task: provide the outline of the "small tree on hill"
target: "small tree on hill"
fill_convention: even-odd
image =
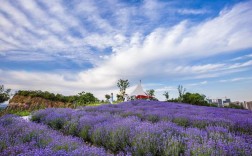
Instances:
[[[130,85],[129,81],[127,80],[120,79],[119,81],[118,79],[117,85],[120,90],[120,96],[123,97],[124,97],[124,96],[126,92],[126,90]]]
[[[111,97],[109,94],[108,94],[106,94],[105,97],[108,102]]]
[[[170,100],[169,99],[169,92],[167,91],[165,91],[163,95],[165,96],[166,101]]]
[[[11,89],[6,89],[5,91],[4,86],[5,85],[0,85],[0,103],[2,103],[10,99],[10,93]]]
[[[156,96],[155,95],[155,90],[153,89],[149,89],[151,90],[146,90],[147,94],[152,97]]]
[[[177,89],[178,89],[179,97],[178,99],[180,102],[183,101],[183,95],[185,94],[186,90],[182,85],[179,85]]]

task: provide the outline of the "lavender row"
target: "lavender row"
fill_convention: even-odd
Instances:
[[[247,110],[242,110],[222,108],[218,108],[192,105],[153,101],[135,101],[131,102],[126,102],[121,104],[115,105],[103,105],[99,107],[83,107],[82,109],[89,112],[107,112],[113,114],[117,114],[124,117],[131,116],[137,116],[143,120],[147,120],[153,122],[166,121],[170,121],[184,127],[191,127],[204,128],[208,126],[219,126],[227,128],[231,131],[235,133],[241,133],[248,134],[252,135],[252,112]]]
[[[43,155],[52,156],[80,156],[84,155],[91,156],[104,156],[108,155],[104,149],[95,147],[91,147],[87,145],[79,138],[68,136],[64,136],[63,134],[49,128],[45,125],[41,125],[34,123],[28,122],[15,116],[11,115],[7,115],[0,118],[0,155],[5,156],[12,156],[16,155],[23,156],[45,156]]]
[[[169,121],[162,121],[155,123],[144,121],[135,116],[123,117],[109,113],[93,112],[87,112],[82,110],[64,109],[46,109],[35,113],[32,118],[34,121],[44,123],[67,134],[70,134],[82,138],[86,141],[98,146],[102,146],[116,153],[120,151],[131,153],[134,155],[252,155],[252,137],[249,135],[243,135],[241,136],[237,134],[229,132],[229,130],[223,127],[215,126],[208,126],[204,129],[192,128],[185,128]]]

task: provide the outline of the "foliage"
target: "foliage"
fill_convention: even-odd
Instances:
[[[178,89],[179,96],[178,99],[180,101],[184,100],[183,99],[183,95],[185,94],[186,90],[182,85],[179,85],[177,89]]]
[[[124,99],[123,95],[119,94],[116,94],[117,100],[118,102],[119,100],[119,102],[124,100]]]
[[[175,103],[179,102],[178,98],[171,98],[173,99],[169,99],[168,102],[177,102]]]
[[[239,109],[243,109],[245,108],[241,105],[239,105],[232,103],[230,103],[229,106],[224,106],[227,108],[232,108]]]
[[[153,89],[148,90],[146,91],[149,96],[154,97],[155,95],[155,90]]]
[[[47,91],[43,91],[45,92],[39,90],[35,91],[27,90],[19,90],[15,95],[27,96],[34,97],[39,97],[53,101],[58,101],[66,103],[74,103],[78,105],[84,105],[90,103],[97,103],[95,102],[100,101],[91,93],[87,92],[82,92],[77,95],[69,96],[64,96],[64,95],[51,93]]]
[[[187,90],[181,85],[178,86],[179,97],[177,98],[173,98],[169,100],[166,101],[171,102],[178,102],[190,104],[194,105],[207,106],[216,107],[216,105],[214,104],[209,104],[206,100],[206,96],[202,94],[196,93],[191,93],[189,92],[183,93]],[[166,91],[163,95],[168,97],[169,99],[169,93],[167,92]]]
[[[165,96],[166,101],[170,100],[169,99],[169,93],[170,92],[166,91],[162,94]]]
[[[61,94],[57,94],[51,93],[47,91],[35,90],[36,91],[28,90],[19,90],[15,95],[27,96],[34,97],[39,97],[49,100],[53,101],[57,101],[73,103],[77,98],[76,94],[75,96],[65,96]]]
[[[183,103],[187,103],[195,105],[207,105],[207,101],[205,99],[205,95],[201,95],[198,93],[190,93],[188,92],[182,96],[182,100],[183,99],[182,101]]]
[[[118,79],[117,85],[120,90],[120,93],[121,97],[125,97],[124,96],[126,92],[126,90],[130,85],[129,81],[126,79],[127,80],[120,79],[119,81]]]
[[[87,92],[83,92],[79,93],[77,97],[75,102],[76,102],[78,106],[90,104],[88,103],[94,103],[98,101],[100,101],[91,93],[89,92],[85,93]]]
[[[108,94],[106,94],[105,97],[107,101],[112,97]]]
[[[4,86],[5,85],[0,85],[0,103],[2,103],[8,100],[9,100],[10,96],[10,93],[11,89],[6,89],[5,91]]]
[[[20,116],[27,116],[31,114],[31,112],[26,110],[20,111],[13,110],[9,110],[8,113],[10,114],[14,114]]]

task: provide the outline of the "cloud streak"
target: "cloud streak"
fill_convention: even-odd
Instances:
[[[88,61],[92,67],[75,73],[69,76],[71,72],[65,71],[65,73],[53,72],[29,72],[24,70],[20,71],[2,69],[0,73],[6,76],[0,78],[1,83],[7,84],[16,89],[31,85],[35,88],[49,89],[59,92],[68,89],[68,93],[85,89],[105,93],[105,89],[114,90],[116,81],[121,78],[136,80],[144,78],[163,79],[170,81],[176,79],[183,80],[188,79],[217,77],[249,70],[252,64],[251,60],[244,61],[243,58],[235,58],[232,63],[224,63],[220,61],[209,63],[199,62],[204,59],[221,55],[236,53],[241,50],[252,48],[252,21],[247,18],[252,16],[252,1],[237,4],[220,12],[218,16],[204,19],[197,23],[184,18],[177,22],[160,23],[169,12],[165,8],[172,7],[169,3],[154,1],[145,1],[138,5],[126,4],[115,0],[103,2],[85,1],[71,1],[66,6],[66,1],[19,1],[14,4],[5,0],[0,0],[1,4],[0,11],[0,57],[10,61],[54,61],[68,59],[80,64]],[[177,14],[187,14],[198,15],[211,13],[203,9],[189,9],[179,9]],[[207,79],[200,84],[207,84]],[[250,54],[245,57],[250,59]],[[109,7],[100,7],[105,5]]]

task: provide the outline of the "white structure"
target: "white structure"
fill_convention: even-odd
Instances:
[[[248,102],[244,101],[244,103],[242,104],[245,109],[252,110],[252,101]]]
[[[112,104],[113,104],[113,94],[112,92],[110,98],[109,102]]]
[[[136,88],[130,95],[130,97],[134,96],[135,97],[138,99],[144,99],[149,98],[148,94],[144,92],[142,85],[141,87],[141,82],[140,80],[140,84],[138,84]]]
[[[130,96],[134,96],[141,95],[147,96],[147,95],[144,91],[141,85],[142,84],[138,84],[134,91],[130,94]]]

